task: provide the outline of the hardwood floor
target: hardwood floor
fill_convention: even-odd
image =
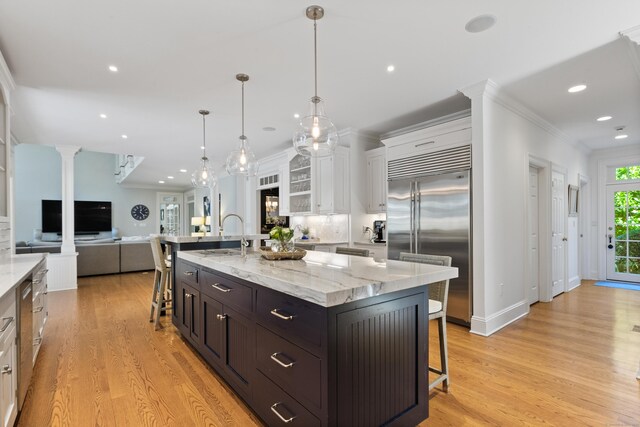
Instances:
[[[79,290],[49,293],[49,319],[30,390],[18,424],[22,426],[144,426],[261,425],[260,421],[179,337],[168,316],[161,319],[166,328],[156,332],[148,319],[153,274],[132,273],[79,279]],[[434,390],[430,395],[430,419],[421,425],[483,425],[640,426],[640,383],[635,377],[640,357],[640,333],[631,331],[640,323],[640,292],[598,287],[586,281],[579,288],[548,303],[534,304],[529,315],[488,338],[472,335],[464,328],[448,324],[451,385],[449,394]],[[437,362],[435,326],[431,334],[432,364]]]

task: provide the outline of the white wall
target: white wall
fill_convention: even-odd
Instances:
[[[74,164],[75,186],[75,200],[112,201],[112,225],[119,229],[120,236],[146,235],[155,232],[154,227],[156,219],[156,191],[147,189],[121,188],[114,180],[114,154],[81,151],[76,155]],[[19,144],[15,150],[15,233],[16,241],[26,241],[33,240],[33,229],[41,229],[41,200],[48,199],[61,200],[61,161],[59,153],[53,147],[29,144]],[[135,221],[130,214],[130,210],[136,204],[143,204],[149,207],[150,215],[146,221]]]
[[[567,169],[567,184],[578,185],[578,174],[588,175],[587,154],[564,140],[540,119],[518,103],[498,93],[492,84],[485,90],[484,83],[482,88],[471,88],[465,91],[472,100],[473,139],[474,255],[474,302],[472,324],[472,332],[488,335],[527,313],[529,309],[526,299],[526,229],[527,207],[526,202],[529,156],[545,159]]]

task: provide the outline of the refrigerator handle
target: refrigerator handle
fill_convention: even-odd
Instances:
[[[409,252],[414,253],[413,243],[414,231],[414,223],[415,201],[415,197],[414,188],[415,182],[411,181],[410,184],[410,228],[409,235],[410,245]]]
[[[421,199],[420,195],[419,182],[415,182],[414,189],[414,205],[415,209],[414,216],[414,225],[413,223],[415,248],[414,253],[419,253],[418,243],[419,241],[420,217],[420,209]]]

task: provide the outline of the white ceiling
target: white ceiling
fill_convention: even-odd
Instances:
[[[303,15],[307,5],[294,0],[218,2],[204,0],[166,1],[6,0],[0,3],[0,48],[18,85],[13,95],[13,132],[21,143],[78,145],[88,150],[145,156],[143,164],[124,182],[130,185],[148,185],[163,179],[175,187],[189,186],[189,178],[178,169],[195,170],[201,153],[202,129],[199,108],[213,111],[207,120],[207,152],[219,168],[240,135],[240,84],[234,79],[237,73],[249,73],[250,80],[246,85],[246,134],[259,158],[289,146],[295,124],[294,113],[305,113],[313,92],[313,24]],[[617,33],[640,24],[640,3],[636,0],[541,0],[532,2],[452,0],[448,1],[406,0],[402,2],[350,0],[321,2],[327,13],[318,23],[319,95],[325,99],[327,112],[339,129],[353,128],[379,134],[432,118],[437,114],[466,104],[456,90],[489,78],[575,140],[592,149],[612,147],[613,127],[626,124],[630,138],[623,143],[640,143],[640,76],[634,68],[626,43]],[[467,20],[486,12],[497,16],[497,25],[485,33],[471,34],[464,31]],[[585,82],[590,86],[584,93],[570,95],[565,91],[571,84]],[[596,124],[595,118],[606,113],[615,119]],[[386,65],[395,64],[396,72],[388,74]],[[116,74],[106,68],[112,64],[120,68]],[[276,127],[275,132],[262,131],[267,126]]]

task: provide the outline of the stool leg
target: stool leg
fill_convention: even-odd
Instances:
[[[156,302],[158,295],[157,296],[159,285],[159,281],[161,278],[157,269],[155,271],[154,278],[152,296],[150,315],[150,317],[149,321],[152,322],[154,317],[154,308],[158,310],[157,302]]]
[[[446,327],[446,319],[442,317],[438,319],[439,335],[440,347],[441,365],[442,375],[444,376],[443,387],[443,391],[448,392],[449,385],[448,366],[447,342]]]
[[[157,305],[155,319],[155,329],[158,330],[160,326],[160,315],[162,310],[162,306],[165,300],[164,296],[166,289],[166,283],[168,279],[166,270],[160,273],[160,279]]]

